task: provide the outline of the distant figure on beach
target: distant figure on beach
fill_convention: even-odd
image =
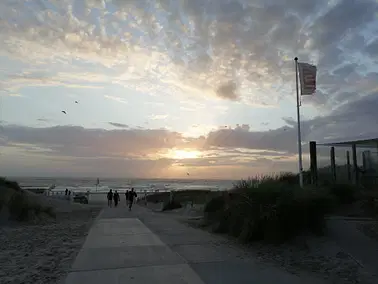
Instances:
[[[68,189],[66,187],[65,191],[65,195],[68,195]]]
[[[116,189],[115,192],[113,196],[114,201],[114,205],[116,208],[120,199],[120,197]]]
[[[112,207],[113,193],[111,188],[107,194],[108,204],[109,207]]]
[[[129,202],[128,203],[129,197],[129,190],[126,190],[125,194],[126,202],[126,206],[128,206]]]
[[[134,189],[133,187],[129,193],[128,199],[129,205],[128,203],[129,207],[129,210],[130,212],[134,201],[134,198],[138,197],[137,196],[136,191],[135,193]]]
[[[69,195],[71,195],[71,191],[69,189],[68,194]]]

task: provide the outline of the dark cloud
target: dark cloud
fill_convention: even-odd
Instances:
[[[129,126],[125,124],[113,122],[108,122],[109,124],[115,127],[122,128],[129,128]],[[148,124],[147,122],[146,124]]]
[[[311,34],[315,47],[320,48],[328,47],[335,42],[339,42],[347,33],[356,31],[363,25],[375,19],[375,14],[377,10],[377,3],[373,1],[345,0],[341,0],[317,20],[311,28]]]
[[[50,119],[42,118],[38,118],[37,121],[42,122],[50,122],[51,120]]]
[[[228,83],[221,85],[216,91],[217,96],[221,97],[220,98],[232,100],[238,100],[239,98],[239,97],[236,92],[237,91],[237,87],[236,83],[232,82],[228,82]]]

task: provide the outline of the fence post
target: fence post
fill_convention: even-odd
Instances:
[[[357,161],[357,157],[356,144],[352,144],[352,159],[353,165],[354,177],[353,181],[355,185],[357,185],[359,180],[358,166]]]
[[[350,156],[350,152],[348,151],[346,151],[347,167],[347,172],[348,180],[350,183],[351,179],[351,171]]]
[[[331,167],[332,180],[335,184],[336,180],[336,171],[335,154],[335,148],[333,147],[331,147],[330,151]]]
[[[314,141],[310,141],[309,148],[310,146],[310,165],[311,179],[311,183],[315,185],[319,184],[318,183],[317,164],[317,151],[316,142]]]

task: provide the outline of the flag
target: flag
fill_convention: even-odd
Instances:
[[[299,76],[301,88],[301,95],[311,95],[315,93],[316,89],[316,79],[317,67],[313,65],[306,63],[302,63],[298,62]]]

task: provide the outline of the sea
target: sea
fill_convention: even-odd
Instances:
[[[204,190],[221,191],[231,189],[235,181],[229,180],[214,180],[168,179],[136,179],[114,178],[107,178],[99,179],[97,185],[97,178],[34,178],[26,177],[24,178],[12,178],[12,180],[16,180],[22,188],[36,188],[45,189],[52,188],[52,191],[59,192],[65,191],[67,189],[75,193],[80,192],[100,193],[109,191],[109,189],[117,190],[119,192],[124,192],[129,189],[134,188],[136,192],[147,192],[189,190]]]

